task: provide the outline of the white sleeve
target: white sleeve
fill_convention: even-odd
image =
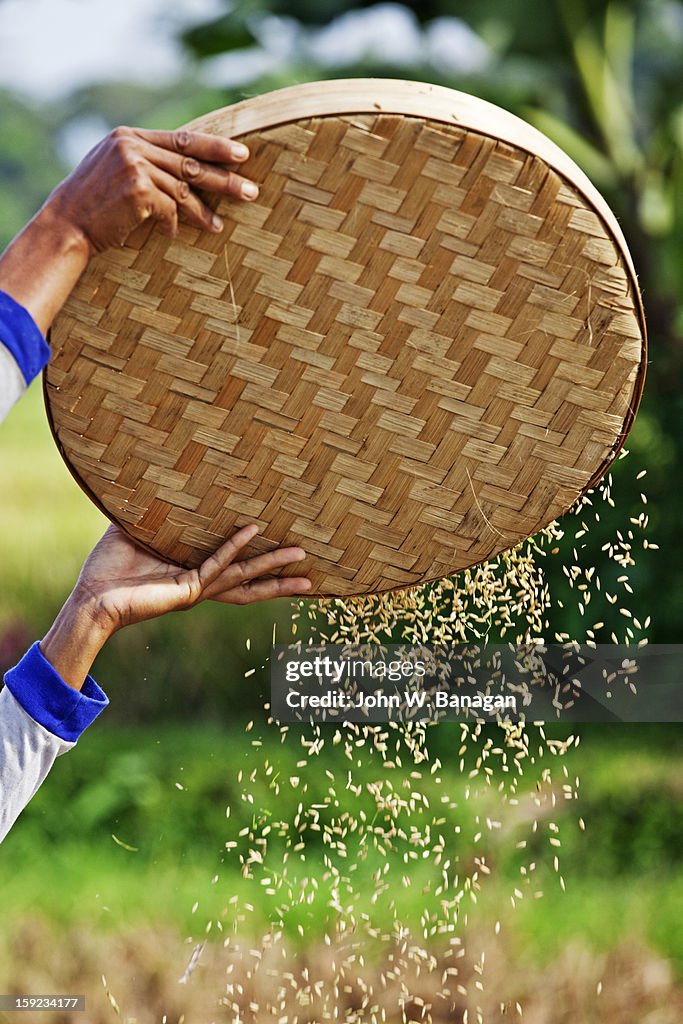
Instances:
[[[0,422],[33,379],[43,368],[49,359],[50,353],[49,346],[29,312],[11,296],[0,290]]]
[[[27,803],[31,800],[50,770],[57,756],[72,748],[74,743],[60,739],[32,719],[9,691],[6,686],[0,693],[0,842],[2,841]]]
[[[4,419],[10,409],[21,396],[26,388],[26,382],[15,360],[4,344],[0,340],[0,422]]]
[[[4,838],[23,808],[33,796],[45,778],[58,755],[72,748],[82,733],[108,705],[107,697],[91,676],[87,676],[80,691],[67,685],[41,652],[39,642],[35,642],[18,663],[5,674],[5,688],[0,694],[0,842]]]

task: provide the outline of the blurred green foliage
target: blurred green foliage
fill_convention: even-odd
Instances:
[[[48,111],[20,98],[5,90],[0,90],[0,138],[2,142],[0,149],[0,247],[4,245],[34,213],[66,170],[56,152],[53,130]]]
[[[321,806],[332,791],[340,798],[324,813],[375,811],[367,783],[391,777],[397,794],[404,792],[404,772],[378,772],[377,758],[366,749],[351,766],[339,747],[329,746],[305,768],[298,761],[304,752],[294,731],[283,744],[277,731],[258,724],[246,734],[241,714],[224,728],[167,726],[130,730],[100,728],[96,738],[89,732],[68,757],[62,758],[3,845],[2,873],[14,883],[4,889],[3,912],[7,925],[38,908],[64,927],[96,916],[102,927],[127,928],[144,919],[174,923],[195,932],[212,916],[225,922],[233,893],[255,905],[254,929],[266,923],[277,902],[265,895],[258,870],[252,883],[242,880],[237,852],[226,854],[224,842],[238,840],[245,854],[250,845],[238,835],[258,820],[294,822],[305,783],[306,804]],[[628,918],[639,921],[634,939],[647,941],[671,959],[683,977],[683,938],[678,924],[683,848],[683,814],[680,800],[681,754],[664,761],[660,753],[676,736],[675,727],[585,727],[580,747],[553,764],[557,804],[541,813],[535,834],[523,812],[524,795],[534,791],[536,773],[530,764],[521,782],[517,812],[501,805],[496,786],[503,778],[495,765],[489,782],[460,773],[454,755],[460,728],[440,725],[429,737],[433,756],[440,755],[451,807],[442,803],[427,771],[418,787],[431,801],[402,825],[423,828],[436,815],[451,859],[466,872],[474,856],[483,857],[493,874],[482,879],[479,920],[508,919],[535,956],[549,959],[570,939],[579,935],[605,950],[621,942]],[[416,925],[424,911],[438,911],[434,865],[423,859],[410,862],[411,886],[401,890],[401,914]],[[387,863],[367,834],[363,852],[349,832],[347,865],[361,894],[372,892],[371,873]],[[330,910],[325,899],[287,913],[287,931],[297,940],[297,923],[305,924],[307,943],[322,936]],[[289,874],[324,879],[323,842],[309,831],[303,861],[290,860]],[[509,894],[516,885],[526,891],[521,865],[537,862],[532,887],[546,893],[541,903],[527,896],[510,915]],[[571,778],[581,772],[578,800],[561,799],[562,766]],[[395,837],[396,850],[387,857],[396,886],[405,870],[401,840]],[[271,831],[268,868],[276,871],[283,845]],[[482,841],[474,838],[488,815],[505,823],[502,832],[485,830]],[[570,897],[562,895],[549,853],[557,854]],[[343,789],[350,770],[358,797]],[[548,836],[560,836],[561,848],[548,847]],[[523,837],[531,841],[524,851],[515,845]],[[382,900],[375,911],[380,921],[385,911]],[[199,901],[202,912],[193,918],[194,901]],[[550,818],[559,831],[548,831]]]

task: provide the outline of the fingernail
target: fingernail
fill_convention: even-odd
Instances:
[[[293,557],[293,561],[300,561],[305,559],[306,555],[305,550],[304,552],[303,549]]]
[[[235,159],[241,160],[245,159],[249,156],[249,152],[248,148],[244,145],[240,143],[233,143],[232,148],[232,154]]]
[[[216,214],[212,218],[212,229],[217,232],[221,231],[224,227],[224,223],[221,217]]]
[[[254,199],[258,196],[259,192],[258,186],[251,182],[244,182],[241,187],[241,195],[247,199]]]

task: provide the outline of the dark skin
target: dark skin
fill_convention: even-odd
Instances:
[[[224,225],[196,192],[197,188],[248,202],[258,197],[258,187],[239,172],[249,153],[240,143],[203,133],[152,131],[118,127],[90,152],[70,176],[55,189],[41,209],[0,258],[0,287],[27,309],[45,334],[93,255],[123,244],[132,230],[149,219],[170,236],[176,235],[180,218],[201,229],[220,233]],[[173,611],[191,608],[206,599],[239,605],[307,592],[311,582],[303,577],[269,578],[273,572],[306,556],[301,547],[282,548],[241,561],[239,555],[258,530],[253,524],[238,531],[196,570],[185,570],[164,562],[135,546],[118,528],[111,525],[85,562],[75,587],[40,646],[43,654],[68,685],[80,690],[95,657],[108,638],[123,627]]]

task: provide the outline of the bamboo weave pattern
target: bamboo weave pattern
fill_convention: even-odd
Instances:
[[[54,357],[45,375],[48,409],[57,443],[73,473],[102,509],[132,537],[172,561],[195,566],[239,526],[255,520],[262,528],[248,554],[285,544],[302,544],[309,557],[293,571],[310,575],[315,593],[341,596],[397,588],[449,575],[506,549],[559,516],[605,471],[630,424],[642,384],[644,339],[634,283],[620,251],[602,220],[578,191],[539,158],[486,135],[420,118],[382,113],[312,118],[244,135],[252,153],[247,173],[262,186],[256,204],[221,201],[226,230],[218,237],[184,226],[175,240],[144,226],[119,251],[104,253],[91,264],[52,331]]]

